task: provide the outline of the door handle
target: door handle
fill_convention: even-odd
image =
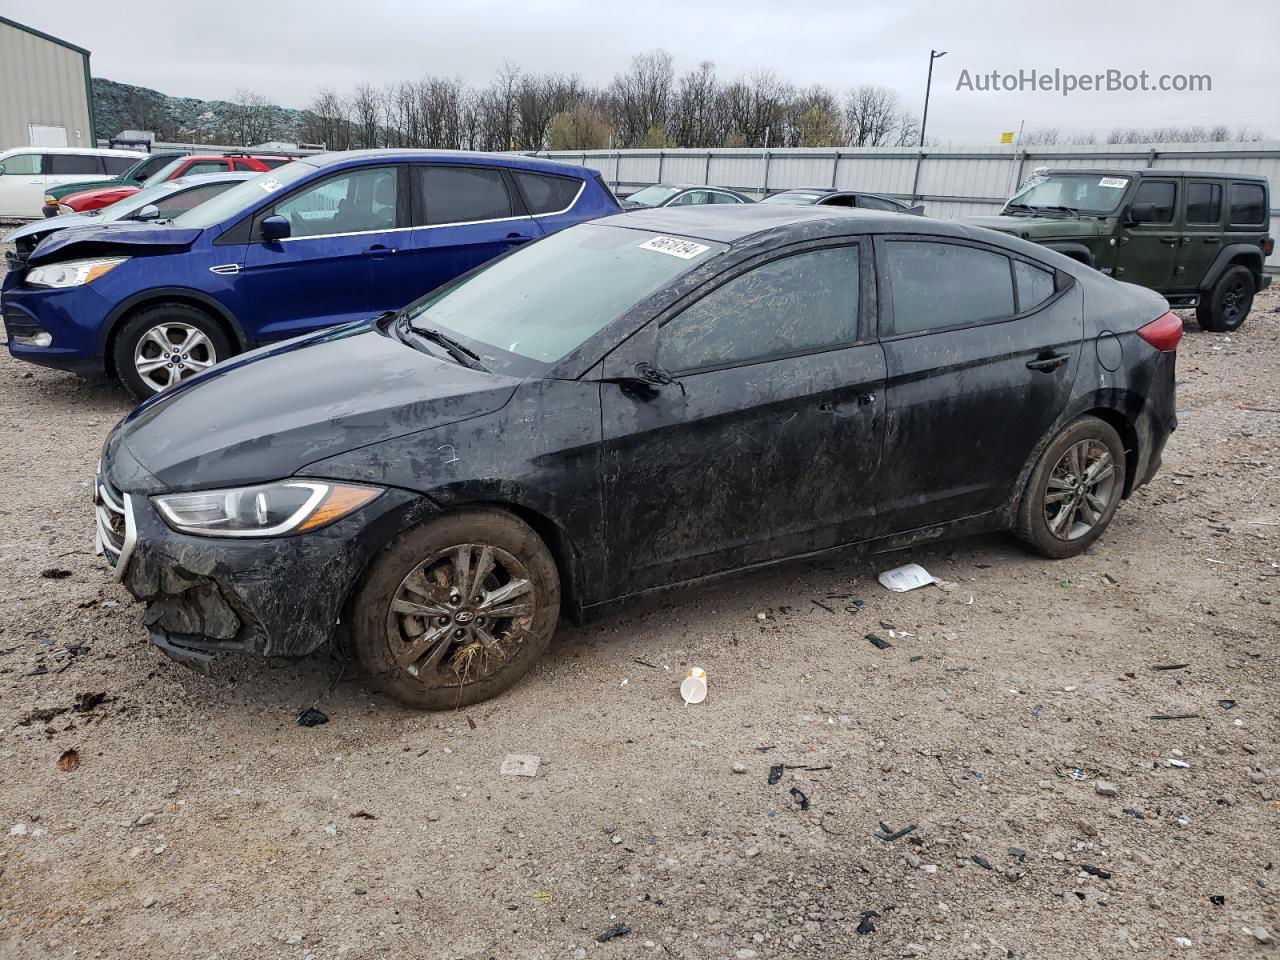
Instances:
[[[1216,237],[1203,237],[1203,243],[1208,244],[1216,244],[1220,242],[1220,239]]]
[[[1171,237],[1165,236],[1159,238],[1161,243],[1172,246],[1176,246],[1178,242],[1178,237]]]
[[[532,236],[513,232],[506,235],[504,242],[511,245],[516,245],[527,242],[533,239]]]
[[[1039,358],[1025,363],[1028,369],[1044,372],[1051,372],[1059,368],[1070,361],[1070,356],[1065,354],[1057,354],[1047,357]]]
[[[375,244],[366,249],[365,254],[372,259],[379,260],[384,258],[397,252],[396,248],[390,247],[380,244]]]
[[[859,408],[867,406],[875,402],[877,394],[868,391],[858,393],[852,398],[852,402],[842,401],[822,401],[817,404],[817,409],[822,413],[835,416],[844,417],[854,415]]]

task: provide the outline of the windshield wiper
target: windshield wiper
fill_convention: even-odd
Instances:
[[[1025,210],[1029,213],[1033,212],[1031,207],[1028,205],[1023,203],[1007,202],[1003,212],[1007,213],[1014,209]]]
[[[488,372],[481,360],[480,356],[455,339],[434,328],[423,328],[413,325],[406,313],[400,312],[397,316],[397,333],[403,335],[411,333],[441,346],[459,364],[472,369]]]
[[[1079,216],[1079,212],[1070,207],[1064,205],[1046,204],[1038,205],[1033,209],[1037,212],[1046,211],[1059,211],[1073,217]]]

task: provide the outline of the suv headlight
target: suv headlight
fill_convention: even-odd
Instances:
[[[383,491],[374,487],[306,480],[291,480],[246,487],[157,496],[152,499],[165,521],[176,531],[208,537],[273,537],[316,530],[336,521],[375,499]]]
[[[127,261],[129,257],[111,257],[67,261],[33,268],[28,271],[25,281],[28,285],[52,288],[66,288],[87,284],[109,272]]]

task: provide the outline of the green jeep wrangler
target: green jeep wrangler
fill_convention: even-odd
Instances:
[[[1195,307],[1200,327],[1213,332],[1238,329],[1248,313],[1255,293],[1269,285],[1271,278],[1263,273],[1264,260],[1272,253],[1268,180],[1252,174],[1195,173],[1157,169],[1039,169],[1028,179],[997,216],[969,217],[965,222],[1015,235],[1055,250],[1123,281],[1143,285],[1163,295],[1173,307]]]

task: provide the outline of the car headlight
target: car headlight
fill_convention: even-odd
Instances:
[[[370,502],[382,492],[380,488],[307,480],[291,480],[246,487],[157,496],[152,499],[165,521],[175,530],[186,533],[214,537],[270,537],[313,531],[334,522]]]
[[[109,272],[127,261],[129,257],[112,257],[67,261],[33,268],[27,272],[25,281],[28,285],[52,288],[66,288],[87,284]]]

